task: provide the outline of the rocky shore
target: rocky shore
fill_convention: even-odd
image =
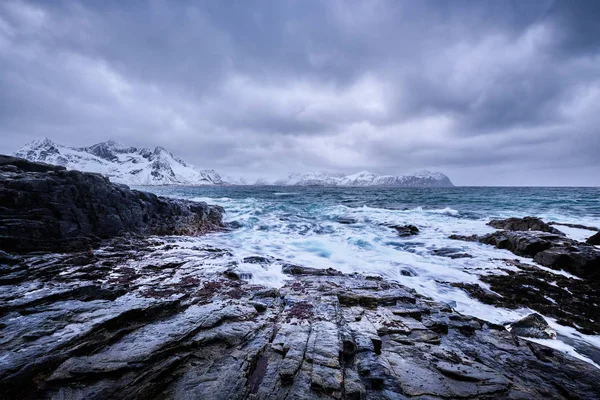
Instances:
[[[540,265],[556,270],[563,270],[581,278],[593,281],[600,281],[600,249],[588,242],[595,242],[596,235],[591,236],[586,243],[567,238],[562,232],[538,219],[533,217],[527,217],[522,219],[512,218],[505,220],[492,220],[489,225],[502,230],[489,234],[483,235],[465,236],[455,235],[450,238],[459,240],[474,241],[495,246],[499,249],[507,249],[516,255],[533,259]]]
[[[499,273],[480,277],[481,281],[490,286],[488,290],[477,284],[451,284],[466,291],[473,297],[484,303],[509,308],[529,307],[556,319],[557,323],[577,329],[580,333],[596,335],[600,334],[600,291],[598,284],[600,277],[600,249],[590,244],[570,239],[554,227],[534,217],[490,221],[489,225],[501,230],[486,235],[476,236],[453,236],[454,239],[479,242],[508,250],[516,255],[532,259],[541,265],[553,270],[569,272],[575,276],[552,273],[535,265],[514,259],[502,259],[505,268],[500,267]],[[595,228],[583,227],[593,231]]]
[[[405,287],[373,277],[288,265],[289,282],[280,289],[255,286],[235,275],[235,261],[226,249],[190,247],[168,238],[144,240],[116,239],[93,252],[13,257],[2,269],[0,387],[0,398],[139,399],[317,399],[334,398],[357,399],[513,398],[599,398],[600,369],[519,337],[544,335],[550,328],[525,321],[510,333],[505,327],[460,314]],[[274,262],[257,257],[255,262]]]
[[[18,158],[0,155],[0,250],[24,253],[35,251],[75,251],[86,250],[98,244],[100,240],[125,235],[135,236],[156,235],[197,235],[220,229],[222,225],[222,209],[217,206],[210,206],[204,203],[162,198],[152,194],[130,189],[126,186],[111,183],[107,178],[99,174],[68,171],[63,167],[33,162]]]
[[[540,315],[533,314],[520,321],[499,325],[458,313],[448,305],[431,300],[402,285],[371,276],[318,269],[261,256],[238,259],[229,249],[212,247],[186,237],[222,229],[222,209],[202,203],[166,199],[112,184],[103,177],[2,156],[0,165],[0,399],[426,399],[471,398],[543,399],[600,398],[600,368],[526,339],[553,339],[557,335]],[[528,306],[586,333],[598,333],[597,247],[571,240],[540,220],[493,221],[499,232],[479,237],[456,237],[497,246],[534,259],[543,252],[550,268],[568,270],[582,278],[544,276],[551,273],[520,261],[504,260],[507,267],[501,274],[482,278],[492,289],[476,285],[457,285],[484,303],[508,307]],[[288,279],[281,289],[251,284],[252,276],[237,269],[241,261],[267,267],[279,265]],[[392,226],[400,234],[418,234],[418,229]]]

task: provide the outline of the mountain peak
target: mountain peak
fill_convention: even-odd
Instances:
[[[56,147],[60,146],[48,138],[46,137],[43,137],[35,139],[24,146],[24,148],[31,148],[31,149],[35,148],[46,147]]]
[[[16,152],[15,156],[34,161],[42,162],[64,166],[69,169],[100,173],[109,177],[112,181],[132,185],[170,185],[174,184],[197,185],[210,185],[222,183],[220,176],[214,171],[207,171],[199,170],[183,161],[162,147],[157,147],[153,150],[128,146],[113,140],[97,143],[88,147],[76,148],[68,147],[57,144],[47,138],[41,138],[28,144]]]

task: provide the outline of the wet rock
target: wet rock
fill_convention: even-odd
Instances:
[[[600,249],[589,244],[576,241],[557,234],[532,231],[498,231],[493,233],[479,236],[475,235],[469,236],[451,235],[450,239],[469,241],[474,241],[495,246],[500,249],[506,249],[517,255],[532,258],[538,263],[546,267],[558,270],[564,270],[582,278],[593,280],[600,280]]]
[[[352,224],[356,224],[358,222],[357,219],[349,217],[341,217],[337,219],[337,221],[338,223],[348,225]]]
[[[416,271],[413,269],[409,267],[404,267],[400,269],[400,272],[402,276],[413,277],[418,275]]]
[[[322,269],[310,268],[292,264],[284,264],[282,267],[282,272],[286,274],[293,275],[327,275],[331,276],[338,275],[342,275],[342,273],[332,268]]]
[[[594,231],[599,231],[600,229],[596,227],[592,227],[579,224],[563,223],[555,222],[551,222],[547,224],[550,225],[554,225],[570,227],[572,228],[579,229]]]
[[[228,230],[229,229],[233,230],[241,228],[245,225],[242,222],[238,221],[231,221],[227,223],[226,222],[225,226]]]
[[[273,260],[269,258],[260,256],[252,256],[248,257],[245,257],[242,261],[245,263],[252,264],[267,265],[273,262]]]
[[[493,220],[488,223],[489,226],[499,229],[510,231],[535,231],[546,232],[556,234],[561,234],[563,233],[538,218],[529,216],[530,217],[518,218],[510,218],[502,220]]]
[[[227,278],[237,280],[248,280],[252,279],[252,274],[247,272],[243,272],[235,268],[231,268],[229,269],[228,269],[223,273]]]
[[[537,313],[533,313],[509,325],[508,328],[512,334],[516,336],[527,337],[542,339],[556,339],[557,336],[555,331],[551,328],[543,317]]]
[[[588,244],[580,243],[582,244],[576,244],[553,247],[535,254],[534,259],[537,263],[550,268],[558,270],[563,270],[585,279],[600,281],[600,250]]]
[[[441,249],[437,249],[433,250],[433,254],[437,256],[450,258],[452,259],[469,258],[473,258],[473,256],[467,253],[462,252],[461,249],[451,248],[439,248]]]
[[[492,245],[500,249],[506,249],[517,255],[528,257],[533,257],[538,253],[549,248],[558,240],[562,240],[562,237],[552,234],[533,232],[521,232],[499,231],[478,238],[481,243]]]
[[[548,317],[554,318],[559,324],[572,327],[586,334],[600,334],[600,313],[595,305],[600,303],[600,290],[594,282],[569,277],[544,270],[534,265],[530,265],[514,260],[503,260],[510,268],[500,268],[505,274],[496,274],[480,277],[482,281],[489,285],[490,289],[501,296],[492,295],[477,284],[470,284],[452,283],[453,286],[462,288],[473,297],[487,304],[513,309],[528,307]]]
[[[311,399],[454,398],[599,398],[600,371],[591,365],[533,343],[525,345],[505,329],[475,318],[462,315],[397,283],[357,275],[329,274],[310,268],[299,269],[280,290],[222,277],[225,266],[214,271],[204,267],[202,260],[216,261],[211,250],[180,248],[175,244],[129,240],[123,246],[115,242],[88,255],[24,255],[16,265],[29,273],[28,281],[0,284],[0,301],[6,312],[0,319],[0,398],[59,398],[82,399],[121,398],[152,399]],[[99,272],[92,279],[81,273],[83,269]],[[234,256],[222,253],[226,266]],[[146,247],[166,249],[159,251],[139,251]],[[175,254],[188,262],[172,262]]]
[[[60,252],[65,251],[87,250],[97,245],[99,240],[124,235],[199,235],[212,230],[221,229],[223,208],[203,203],[163,198],[152,194],[129,189],[123,185],[112,184],[107,178],[98,174],[68,171],[63,168],[0,155],[0,236],[0,250],[19,253],[38,251]]]
[[[474,234],[472,235],[463,235],[453,234],[448,237],[448,238],[453,240],[457,240],[469,242],[479,242],[480,238],[480,236]]]
[[[419,231],[418,227],[408,224],[410,225],[389,225],[389,227],[395,229],[400,237],[406,237],[415,235],[419,233]]]
[[[598,233],[597,233],[587,239],[586,242],[587,243],[591,245],[600,246],[600,232]]]
[[[473,297],[477,299],[486,304],[497,305],[502,304],[503,299],[500,295],[484,288],[478,284],[472,283],[452,282],[450,285],[464,290],[468,293]]]

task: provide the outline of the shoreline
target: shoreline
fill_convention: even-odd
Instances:
[[[549,320],[533,315],[499,324],[457,312],[452,305],[436,301],[403,284],[372,274],[343,272],[256,254],[240,257],[233,245],[211,246],[210,236],[192,237],[233,228],[223,223],[223,208],[202,203],[159,197],[112,184],[100,176],[5,157],[0,164],[0,201],[4,236],[13,235],[13,241],[4,241],[0,258],[0,331],[5,349],[0,355],[0,393],[9,398],[97,398],[111,396],[145,398],[241,398],[343,398],[378,399],[382,396],[487,398],[491,396],[539,398],[559,397],[566,393],[585,398],[598,397],[600,346],[587,349],[592,357],[579,356],[579,360],[566,354],[578,332],[596,333],[597,325],[584,321],[595,318],[593,304],[599,296],[595,268],[598,249],[568,238],[555,228],[534,217],[490,222],[497,231],[483,235],[455,237],[468,243],[484,243],[514,252],[519,258],[503,260],[501,274],[479,275],[484,285],[468,283],[458,289],[488,307],[542,311]],[[420,237],[417,226],[388,224],[384,227],[397,236]],[[280,288],[253,283],[256,274],[267,274],[278,269]],[[436,256],[453,260],[473,257],[459,248],[445,248]],[[118,214],[118,229],[108,230],[102,222]],[[347,216],[336,223],[353,227],[358,221]],[[547,266],[542,269],[526,261],[529,257]],[[577,277],[560,272],[566,264]],[[406,267],[407,276],[416,273]]]

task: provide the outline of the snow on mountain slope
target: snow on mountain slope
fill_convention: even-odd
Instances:
[[[310,173],[297,174],[292,174],[286,179],[278,181],[274,183],[275,185],[288,186],[335,186],[343,176],[342,174],[338,174],[323,172],[308,172]]]
[[[284,186],[359,186],[402,187],[450,187],[454,186],[446,175],[439,173],[433,173],[426,171],[414,174],[397,176],[385,175],[381,176],[370,172],[364,171],[352,175],[334,174],[323,172],[299,174],[292,174],[286,179],[277,181],[273,184]]]
[[[45,138],[33,141],[17,151],[14,155],[28,160],[64,166],[69,169],[100,173],[107,176],[114,182],[132,185],[211,185],[223,183],[219,174],[212,170],[199,170],[180,159],[162,147],[157,147],[153,149],[131,147],[112,141],[103,142],[88,147],[78,148],[72,148],[55,143],[49,139]]]

